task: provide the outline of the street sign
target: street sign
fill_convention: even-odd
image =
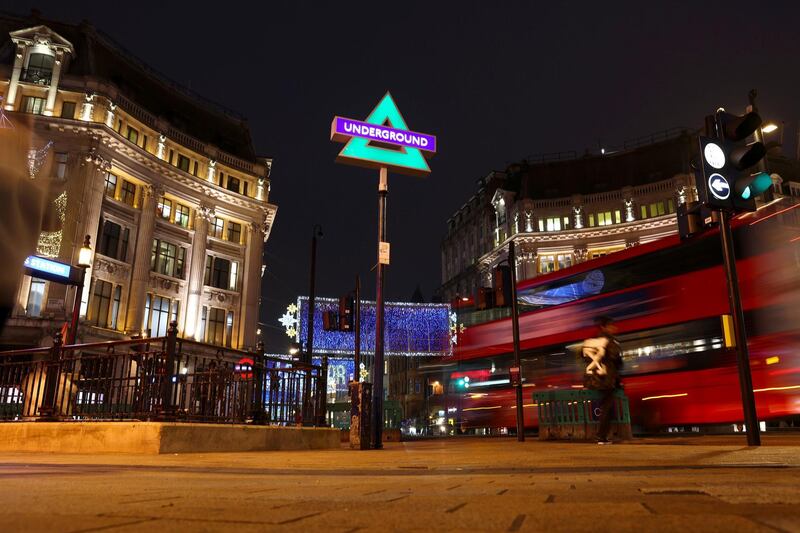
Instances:
[[[341,162],[371,168],[385,168],[399,173],[425,177],[430,171],[425,157],[432,157],[436,151],[436,136],[410,131],[391,96],[388,91],[364,122],[339,116],[334,117],[331,127],[331,141],[348,142],[337,156],[337,162]]]
[[[72,267],[71,265],[57,261],[44,257],[32,255],[26,258],[24,262],[25,274],[50,281],[72,285],[80,284],[82,282],[80,269]]]
[[[719,200],[726,200],[730,195],[730,186],[725,177],[718,173],[715,173],[710,176],[708,181],[709,189],[713,197]]]
[[[385,265],[390,265],[390,243],[381,241],[379,244],[379,263]]]

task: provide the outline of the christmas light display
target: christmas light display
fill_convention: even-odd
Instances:
[[[393,356],[441,356],[450,354],[452,349],[450,330],[450,306],[446,304],[430,304],[387,302],[385,306],[385,354]],[[343,331],[324,331],[322,314],[327,311],[338,312],[338,300],[330,298],[316,298],[314,314],[314,353],[337,354],[352,354],[354,350],[354,333]],[[361,354],[370,355],[374,354],[375,340],[375,301],[361,301]],[[297,322],[295,338],[299,342],[307,340],[307,315],[308,297],[299,297],[295,316]]]

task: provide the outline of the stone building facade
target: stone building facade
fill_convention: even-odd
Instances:
[[[75,266],[85,234],[90,236],[93,255],[91,267],[86,270],[77,341],[164,335],[169,321],[178,321],[179,336],[233,348],[253,348],[256,344],[264,242],[268,239],[278,207],[269,203],[271,159],[256,156],[245,119],[190,92],[158,74],[87,23],[77,25],[4,15],[0,17],[0,93],[6,121],[31,124],[33,135],[30,155],[31,179],[50,180],[58,194],[53,205],[63,222],[62,230],[41,236],[37,253]],[[41,344],[70,317],[77,290],[64,285],[25,276],[20,281],[16,306],[0,340],[3,346],[33,346]]]

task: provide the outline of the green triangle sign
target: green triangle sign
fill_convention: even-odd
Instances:
[[[399,173],[423,176],[430,174],[430,169],[420,149],[408,146],[399,146],[395,149],[384,148],[377,146],[370,145],[370,140],[364,137],[352,136],[337,157],[337,161],[372,168],[386,167]],[[391,95],[388,91],[364,122],[381,126],[385,125],[398,130],[408,130],[406,123]]]

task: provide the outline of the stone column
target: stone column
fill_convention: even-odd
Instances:
[[[13,111],[19,84],[19,80],[26,51],[26,46],[23,44],[18,44],[17,46],[15,58],[12,72],[5,101],[5,109],[9,111]]]
[[[56,54],[54,61],[50,84],[48,91],[45,109],[43,114],[47,116],[53,116],[54,112],[55,103],[63,58],[63,52],[59,51]]]
[[[256,330],[258,328],[259,304],[261,293],[261,278],[264,238],[265,234],[263,224],[251,223],[247,228],[246,255],[241,295],[240,335],[239,340],[240,348],[250,348],[255,347],[257,341]]]
[[[130,334],[136,334],[142,330],[145,308],[145,297],[150,275],[150,263],[155,221],[157,197],[163,192],[151,185],[144,187],[142,198],[142,210],[140,217],[131,276],[128,307],[125,324],[125,330]]]
[[[198,325],[204,281],[206,252],[206,246],[209,222],[214,218],[215,212],[212,206],[203,204],[195,211],[194,228],[194,235],[192,243],[188,284],[188,292],[184,325],[184,338],[194,338],[199,341],[204,340],[196,335],[200,333]]]
[[[104,190],[104,183],[105,169],[108,164],[105,160],[101,160],[101,164],[96,166],[88,162],[89,169],[86,174],[86,183],[84,189],[84,200],[81,211],[79,227],[81,228],[77,240],[73,245],[72,265],[77,262],[79,250],[83,242],[83,236],[89,235],[92,249],[96,251],[99,244],[98,238],[99,220],[101,215]],[[87,312],[93,268],[86,268],[86,274],[84,280],[84,288],[81,300],[80,311],[80,316],[85,317]]]

